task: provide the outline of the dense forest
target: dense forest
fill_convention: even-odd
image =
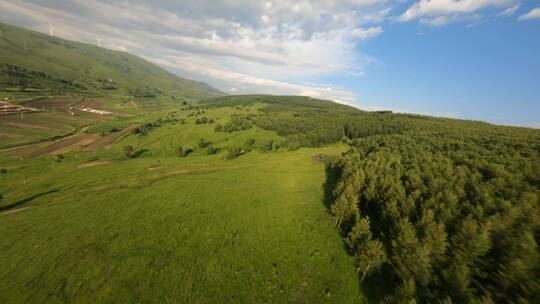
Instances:
[[[462,136],[391,135],[354,140],[353,146],[333,167],[337,172],[338,180],[334,189],[335,201],[330,207],[350,252],[354,257],[361,277],[369,277],[375,282],[382,279],[393,284],[386,298],[389,302],[403,302],[416,301],[428,303],[443,299],[450,303],[502,302],[530,303],[540,294],[540,270],[538,245],[540,234],[539,191],[540,181],[539,142],[509,142],[492,137],[481,139]]]
[[[343,236],[345,245],[354,258],[359,277],[373,292],[373,299],[393,303],[506,303],[527,303],[536,301],[540,292],[540,255],[538,245],[540,241],[540,131],[531,129],[496,126],[487,123],[402,114],[366,112],[329,102],[301,97],[277,97],[260,95],[249,97],[222,97],[209,100],[208,105],[241,107],[264,102],[260,115],[246,115],[243,119],[261,128],[275,131],[287,138],[287,146],[317,146],[342,141],[349,144],[350,150],[336,160],[328,163],[329,181],[333,191],[329,211],[335,216],[337,228]],[[232,124],[240,124],[241,118],[236,118]]]

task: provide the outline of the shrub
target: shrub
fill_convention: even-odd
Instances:
[[[127,158],[131,158],[133,157],[134,149],[131,145],[127,145],[123,147],[124,154]]]
[[[272,146],[272,150],[275,151],[279,150],[284,144],[282,142],[278,142],[276,141],[274,142],[273,142]]]
[[[251,138],[247,140],[246,139],[245,146],[252,146],[255,142],[256,141],[252,138]]]
[[[61,154],[57,154],[57,156],[56,154],[54,158],[55,160],[55,161],[59,163],[63,161],[65,157]]]
[[[182,157],[186,156],[185,155],[183,147],[180,146],[176,148],[176,152],[177,156]]]
[[[218,123],[218,124],[215,125],[214,130],[216,132],[222,132],[223,130],[223,125],[222,125]]]
[[[207,141],[201,138],[200,140],[199,138],[198,144],[199,148],[204,148],[208,147],[211,143],[210,141]]]
[[[263,152],[268,152],[272,151],[273,145],[274,142],[272,140],[268,140],[264,142],[263,142],[260,148],[260,151]]]
[[[298,149],[302,146],[300,142],[295,140],[291,140],[287,142],[287,148],[292,151],[294,151]]]
[[[214,120],[212,119],[210,119],[206,117],[204,117],[196,119],[195,124],[210,124],[214,122]]]
[[[242,117],[234,116],[228,123],[218,129],[218,126],[216,125],[215,131],[231,132],[238,131],[246,130],[252,128],[252,124],[249,119],[250,118],[244,117]]]
[[[176,148],[176,153],[178,157],[185,157],[189,155],[192,151],[192,149],[186,148],[188,149],[184,149],[184,148],[180,146]]]
[[[4,174],[7,173],[7,169],[3,168],[1,168],[0,171],[0,173]]]
[[[247,140],[246,141],[244,144],[244,150],[247,152],[251,151],[253,148],[253,144],[254,146],[255,140],[251,138]]]
[[[225,158],[229,160],[232,159],[239,157],[241,154],[242,156],[242,150],[239,148],[235,147],[228,150],[226,155]]]
[[[209,155],[216,154],[219,150],[219,148],[213,147],[214,146],[210,146],[207,148],[207,152]]]

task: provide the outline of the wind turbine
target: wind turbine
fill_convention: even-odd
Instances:
[[[53,28],[52,24],[49,24],[49,31],[51,38],[53,35]]]
[[[98,46],[101,47],[101,39],[100,38],[96,38],[98,43]]]

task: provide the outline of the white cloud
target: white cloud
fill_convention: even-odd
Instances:
[[[446,25],[450,23],[463,22],[468,22],[467,28],[473,27],[481,22],[484,18],[483,16],[478,14],[460,15],[455,14],[453,15],[446,15],[429,18],[421,18],[419,21],[420,24],[435,27],[441,27]]]
[[[408,8],[404,13],[397,17],[397,21],[402,22],[406,22],[419,19],[421,24],[433,26],[441,26],[456,21],[466,21],[470,15],[474,15],[478,16],[481,11],[491,8],[499,8],[497,7],[507,8],[504,13],[509,14],[517,8],[507,6],[516,4],[517,0],[420,0]]]
[[[365,39],[375,37],[383,33],[383,28],[380,26],[375,26],[377,27],[372,27],[367,29],[359,28],[354,29],[351,34],[352,37],[362,40]]]
[[[517,19],[520,20],[528,20],[533,19],[540,18],[540,7],[533,9],[527,13],[523,15],[522,15]]]
[[[451,16],[437,16],[439,17],[429,18],[423,18],[419,20],[420,24],[437,27],[439,27],[447,24],[453,20],[453,17]]]
[[[519,8],[521,6],[518,4],[519,5],[512,6],[504,10],[497,14],[497,16],[502,17],[506,17],[514,15]]]
[[[229,91],[235,93],[257,93],[280,94],[289,94],[307,96],[324,99],[329,99],[346,104],[353,104],[356,100],[355,94],[345,90],[327,85],[323,87],[315,85],[307,85],[273,80],[250,75],[246,73],[234,72],[209,66],[198,62],[198,58],[174,57],[169,57],[165,59],[153,58],[148,59],[174,70],[179,69],[186,71],[190,73],[203,75],[210,78],[217,79],[222,87],[230,87],[234,85]]]
[[[52,23],[55,28],[55,34],[64,38],[97,44],[96,38],[100,38],[104,47],[124,50],[159,61],[163,66],[173,67],[179,74],[207,82],[223,90],[236,88],[238,93],[251,92],[253,88],[264,84],[266,89],[272,88],[282,93],[309,93],[351,101],[355,98],[353,93],[324,86],[299,87],[300,80],[310,80],[344,73],[359,76],[365,74],[364,67],[374,60],[358,51],[357,41],[381,35],[384,30],[380,24],[390,12],[388,0],[346,0],[340,1],[322,0],[238,1],[222,0],[146,1],[142,0],[122,1],[80,0],[15,0],[11,1],[0,1],[0,19],[12,24],[25,26],[43,32],[48,31],[48,24]],[[235,78],[242,82],[243,86],[226,83],[217,77]],[[190,63],[189,67],[177,65],[178,59]]]

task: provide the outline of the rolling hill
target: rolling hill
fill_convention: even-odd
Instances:
[[[128,53],[106,49],[93,45],[70,41],[36,32],[0,23],[0,92],[5,96],[14,96],[19,95],[28,96],[50,94],[85,94],[128,95],[138,97],[175,96],[189,101],[223,94],[206,84],[182,78],[172,74],[152,63]]]
[[[207,86],[179,78],[131,55],[62,40],[2,25],[0,96],[38,96],[54,93],[62,96],[32,98],[12,102],[42,110],[0,115],[0,271],[0,303],[114,302],[241,303],[533,303],[540,291],[540,130],[492,125],[482,122],[383,112],[366,112],[330,101],[298,96],[247,95],[223,96]],[[21,44],[28,39],[26,55],[20,52]],[[104,116],[88,108],[111,111]]]

